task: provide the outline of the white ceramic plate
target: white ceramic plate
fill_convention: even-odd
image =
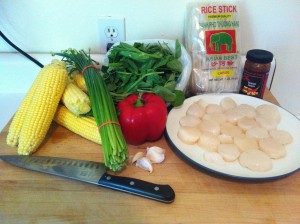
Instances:
[[[285,176],[292,173],[300,168],[300,120],[289,112],[280,107],[276,106],[281,114],[281,121],[278,127],[280,129],[288,131],[293,137],[293,142],[286,147],[287,151],[286,157],[278,160],[273,160],[273,166],[272,170],[265,172],[255,172],[241,166],[237,161],[223,165],[219,165],[207,162],[203,157],[204,151],[199,145],[189,145],[184,143],[176,136],[180,126],[179,123],[180,118],[184,116],[189,106],[194,102],[200,99],[202,99],[209,103],[219,103],[223,97],[230,97],[235,100],[237,104],[244,103],[255,107],[262,104],[272,104],[268,102],[257,98],[244,95],[228,93],[230,94],[205,94],[196,96],[186,99],[181,107],[172,109],[169,113],[166,126],[166,138],[175,152],[187,162],[191,165],[197,168],[212,172],[215,174],[219,174],[234,178],[253,180],[260,180],[273,179]]]

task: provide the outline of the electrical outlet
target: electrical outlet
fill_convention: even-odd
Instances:
[[[113,44],[117,42],[125,41],[125,19],[121,17],[116,17],[108,16],[106,17],[100,17],[98,25],[99,25],[100,39],[100,53],[106,53]]]

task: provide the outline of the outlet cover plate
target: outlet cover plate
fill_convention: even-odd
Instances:
[[[99,20],[98,25],[100,37],[100,53],[106,53],[109,47],[113,44],[117,42],[125,41],[126,40],[125,33],[125,18],[121,17],[110,16],[106,16],[104,17],[100,17]]]

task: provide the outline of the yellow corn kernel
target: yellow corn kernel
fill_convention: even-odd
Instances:
[[[74,81],[79,88],[86,93],[88,92],[87,89],[86,84],[84,78],[82,74],[77,72],[78,73],[74,73],[72,74],[73,76]]]
[[[72,113],[64,106],[59,105],[59,106],[54,117],[54,121],[59,124],[71,131],[85,138],[98,144],[101,144],[101,140],[97,125],[94,118],[90,117],[83,117],[85,116],[80,117],[76,116]]]
[[[33,153],[39,146],[42,142],[49,128],[57,108],[59,102],[66,86],[67,80],[67,71],[65,63],[57,60],[53,60],[53,62],[41,69],[40,74],[41,76],[34,93],[23,123],[22,126],[19,138],[18,150],[18,154],[27,155]]]
[[[40,81],[41,77],[41,73],[39,73],[25,97],[22,101],[12,120],[11,125],[10,123],[8,134],[6,140],[7,145],[12,146],[10,147],[15,147],[18,145],[19,137],[24,120],[30,104],[34,94]]]
[[[62,101],[65,106],[73,113],[78,116],[82,114],[85,114],[91,110],[90,104],[90,100],[86,93],[85,93],[78,87],[74,84],[73,83],[69,83],[66,87],[62,97]]]

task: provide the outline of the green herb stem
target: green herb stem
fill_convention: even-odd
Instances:
[[[116,124],[118,121],[116,110],[111,96],[108,90],[103,78],[102,73],[94,68],[87,68],[84,72],[84,77],[87,87],[91,103],[93,115],[99,128],[100,135],[102,140],[103,153],[105,165],[113,171],[118,171],[122,169],[125,165],[128,157],[128,152],[127,145],[121,130],[120,126]],[[85,67],[93,64],[93,61],[87,53],[83,51],[77,51],[73,49],[71,49],[55,54],[62,56],[65,61],[67,62],[69,67],[73,67],[80,71],[82,71]]]

